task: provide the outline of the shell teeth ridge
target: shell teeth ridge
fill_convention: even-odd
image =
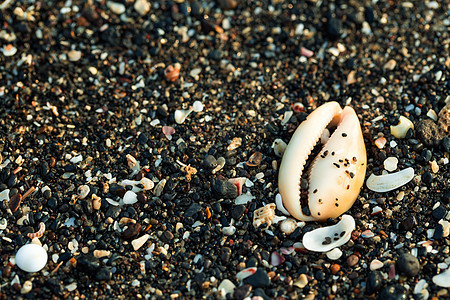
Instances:
[[[331,121],[333,119],[334,115],[330,111],[326,116],[325,114],[324,121],[316,128],[318,128],[316,133],[312,136],[315,138],[310,140],[314,141],[308,147],[304,157],[304,160],[299,169],[298,183],[299,185],[299,191],[298,195],[300,200],[301,188],[301,177],[303,173],[303,170],[307,160],[318,141],[319,141],[320,137],[325,129]],[[307,172],[308,172],[308,183],[309,181],[309,174],[310,172],[313,168],[318,156],[316,156],[310,166]],[[323,149],[326,145],[326,144],[322,147]]]

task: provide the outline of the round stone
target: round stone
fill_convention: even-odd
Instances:
[[[24,271],[29,272],[37,272],[44,268],[47,263],[48,257],[46,250],[42,246],[35,244],[28,244],[21,247],[18,251],[16,255],[15,260],[17,266]]]
[[[401,254],[400,255],[397,261],[397,265],[400,272],[403,273],[408,276],[416,276],[418,275],[420,270],[420,266],[419,262],[417,258],[411,254],[407,252]]]

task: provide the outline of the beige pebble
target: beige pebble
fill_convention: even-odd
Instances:
[[[150,3],[146,0],[136,0],[136,1],[134,4],[134,9],[142,16],[143,16],[149,12],[150,8]]]
[[[373,271],[374,271],[383,267],[384,266],[383,262],[379,261],[378,259],[374,259],[370,264],[370,270]]]
[[[99,210],[101,207],[101,198],[94,194],[92,196],[92,205],[95,210]]]
[[[439,167],[436,161],[434,160],[430,162],[430,165],[433,173],[437,173],[439,171]]]
[[[390,59],[388,62],[387,61],[383,67],[383,69],[389,70],[393,70],[396,66],[397,62],[393,59]]]
[[[96,258],[109,257],[111,254],[111,252],[107,250],[94,250],[93,254]]]
[[[85,246],[86,247],[84,247],[81,249],[82,253],[86,254],[89,253],[89,248]]]
[[[403,199],[405,195],[404,191],[401,191],[397,194],[396,199],[400,201],[403,200]]]
[[[81,51],[73,50],[72,50],[68,52],[68,57],[69,61],[75,62],[79,60],[80,60],[82,54]]]
[[[308,283],[308,279],[306,275],[305,274],[301,274],[297,280],[297,281],[294,282],[294,285],[300,288],[304,288]]]
[[[109,224],[111,224],[115,221],[110,217],[109,216],[106,220],[106,222]]]

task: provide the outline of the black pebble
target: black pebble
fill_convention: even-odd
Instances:
[[[433,239],[437,240],[443,237],[444,232],[444,228],[443,228],[442,224],[438,224],[435,229],[433,236]]]
[[[265,300],[271,300],[272,298],[266,295],[265,291],[261,288],[257,288],[257,290],[256,288],[253,294],[253,296],[257,296],[261,297]]]
[[[236,221],[240,220],[243,216],[246,208],[245,205],[237,205],[231,210],[231,214],[232,218],[236,220]]]
[[[417,258],[411,254],[407,252],[401,253],[397,261],[397,266],[400,272],[405,274],[405,275],[413,277],[418,275],[420,270],[420,264]]]
[[[365,7],[364,15],[365,19],[368,23],[372,23],[376,20],[375,15],[373,8],[369,7]]]
[[[47,279],[45,283],[46,287],[48,287],[53,294],[56,295],[61,296],[62,294],[63,288],[62,281],[61,281],[54,277],[50,277],[52,278]]]
[[[173,236],[172,232],[165,230],[167,231],[164,231],[160,238],[162,242],[168,243],[172,241],[174,237],[174,234]]]
[[[433,210],[432,215],[435,219],[440,220],[444,218],[446,216],[447,212],[447,211],[444,206],[440,205],[435,209]]]
[[[450,137],[444,137],[442,140],[441,144],[444,151],[448,153],[450,152]]]
[[[106,218],[110,217],[114,219],[115,219],[120,215],[121,209],[119,206],[113,206],[111,205],[106,212],[105,216]]]
[[[422,180],[425,184],[429,184],[433,181],[433,177],[431,173],[427,172],[425,172],[422,176],[422,178],[421,176]]]
[[[393,285],[382,290],[380,294],[378,299],[381,300],[404,300],[408,299],[406,290],[404,287],[397,285]]]
[[[78,269],[83,272],[87,273],[91,273],[96,271],[100,268],[100,264],[98,259],[91,255],[84,255],[80,257],[79,257],[77,261],[77,269]]]
[[[268,275],[265,271],[261,269],[257,269],[257,271],[252,275],[244,279],[244,283],[252,285],[255,288],[264,287],[268,287],[270,284],[270,279]]]
[[[250,295],[250,293],[252,290],[252,286],[248,284],[245,284],[241,286],[236,288],[233,295],[235,300],[242,300]]]
[[[112,275],[112,273],[110,269],[108,268],[102,268],[96,273],[95,278],[98,281],[106,281],[111,279]]]
[[[184,217],[193,217],[199,212],[202,210],[202,206],[201,205],[197,203],[192,203],[185,212],[184,215]]]
[[[226,180],[221,180],[213,178],[211,184],[212,189],[214,193],[217,198],[222,198],[233,199],[237,197],[238,195],[237,187],[232,183]]]
[[[373,271],[369,273],[367,280],[366,287],[366,291],[368,295],[378,292],[381,288],[383,279],[380,272],[376,271]]]
[[[408,216],[408,217],[400,222],[400,228],[406,231],[407,231],[411,230],[414,226],[415,224],[414,217],[412,216]]]
[[[232,253],[231,249],[228,247],[223,247],[220,251],[221,254],[220,255],[221,258],[224,263],[228,263],[231,257],[231,253]]]
[[[329,36],[331,39],[335,39],[339,38],[342,32],[342,22],[338,19],[334,18],[330,18],[327,23],[327,32]]]

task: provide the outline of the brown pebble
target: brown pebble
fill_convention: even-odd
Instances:
[[[129,239],[137,235],[139,232],[142,226],[138,223],[135,224],[131,223],[126,230],[122,233],[122,237],[125,239]]]
[[[4,267],[2,271],[3,277],[9,278],[11,274],[11,267],[10,265],[6,265],[8,266]]]
[[[54,157],[50,157],[49,162],[49,166],[50,168],[54,168],[56,164],[56,159]]]
[[[261,162],[263,157],[262,153],[258,152],[256,152],[252,154],[246,164],[248,166],[258,166]]]
[[[334,275],[341,270],[339,269],[341,268],[339,264],[333,264],[330,269],[332,274]]]
[[[146,203],[147,201],[147,196],[144,194],[146,193],[140,192],[137,194],[137,198],[138,202],[142,203]]]
[[[22,199],[22,195],[21,195],[17,193],[12,196],[9,201],[9,207],[12,212],[15,213],[19,207],[21,203]]]
[[[351,267],[355,266],[359,261],[359,257],[357,255],[354,254],[350,255],[347,259],[347,264]]]

